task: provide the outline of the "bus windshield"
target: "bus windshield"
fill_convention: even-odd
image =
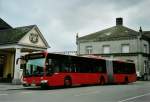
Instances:
[[[26,66],[25,73],[23,73],[27,76],[32,76],[30,75],[36,76],[40,76],[44,74],[45,58],[38,58],[36,59],[29,59],[26,64]]]

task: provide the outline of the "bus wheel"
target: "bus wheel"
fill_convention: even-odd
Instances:
[[[41,86],[41,89],[48,89],[49,87],[47,83],[43,83],[39,86]]]
[[[69,78],[65,78],[64,82],[64,86],[67,87],[71,87],[72,85],[72,83],[71,78],[67,77]]]
[[[125,77],[124,83],[127,84],[129,83],[128,77]]]
[[[105,84],[105,80],[104,77],[102,77],[99,79],[99,83],[100,85],[104,85]]]
[[[24,86],[22,87],[28,87],[30,85],[25,84],[21,84]]]

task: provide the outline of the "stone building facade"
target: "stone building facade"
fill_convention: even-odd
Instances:
[[[111,59],[117,59],[121,60],[130,61],[134,62],[136,66],[136,71],[138,76],[144,78],[144,80],[146,80],[150,79],[149,77],[150,73],[150,31],[142,31],[141,26],[139,31],[136,31],[124,26],[123,23],[123,18],[116,18],[116,25],[107,29],[102,30],[97,32],[92,33],[82,37],[78,37],[78,34],[77,37],[76,41],[77,43],[77,54],[80,56],[92,54],[93,55],[100,56]]]

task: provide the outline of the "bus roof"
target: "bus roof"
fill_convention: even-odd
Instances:
[[[91,59],[96,60],[104,60],[108,61],[106,60],[111,61],[116,61],[122,63],[120,62],[125,63],[133,63],[133,62],[125,60],[117,59],[107,59],[100,56],[91,55],[81,56],[68,55],[60,54],[53,53],[43,52],[39,52],[35,53],[27,54],[25,56],[37,55],[42,54],[43,56],[48,55],[46,56],[50,56],[50,55],[54,57],[59,57],[57,58],[62,57],[71,57],[76,58],[87,59],[91,60],[89,59],[93,60]]]

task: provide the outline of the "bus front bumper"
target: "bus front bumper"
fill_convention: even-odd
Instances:
[[[31,84],[29,84],[25,81],[23,81],[22,84],[25,88],[26,87],[31,86]]]
[[[24,80],[23,82],[22,80],[22,84],[24,87],[35,86],[47,85],[48,84],[48,80],[43,80],[36,82],[32,81],[30,84],[28,81]]]

